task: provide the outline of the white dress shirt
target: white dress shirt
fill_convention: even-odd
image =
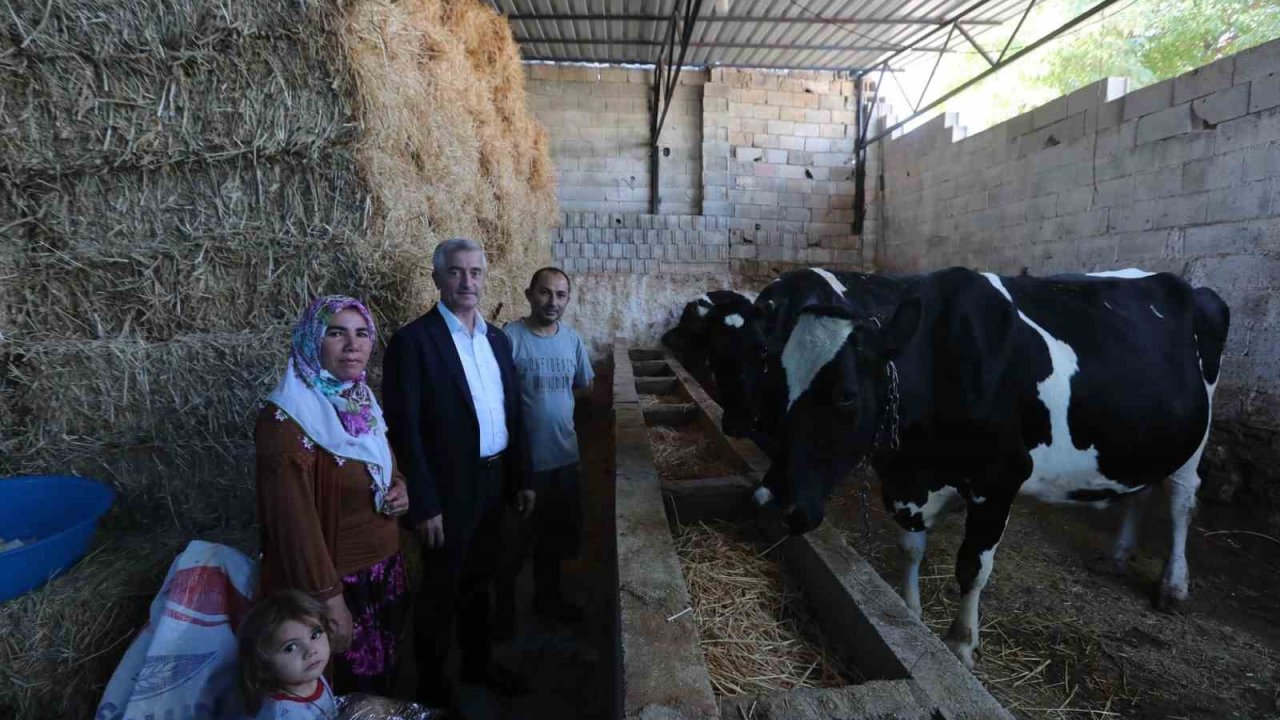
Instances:
[[[468,332],[467,328],[443,303],[439,303],[440,311],[447,325],[460,358],[470,392],[479,426],[479,457],[488,457],[504,451],[508,445],[504,400],[504,389],[498,363],[488,340],[486,324],[477,311],[474,332]]]

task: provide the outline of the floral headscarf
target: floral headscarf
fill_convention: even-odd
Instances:
[[[318,298],[305,309],[293,331],[290,357],[294,371],[306,385],[319,391],[335,408],[343,428],[353,437],[359,437],[377,428],[377,418],[373,410],[372,393],[366,382],[367,370],[355,381],[342,381],[323,368],[321,354],[323,339],[332,319],[343,310],[355,309],[362,315],[368,328],[371,343],[376,340],[376,327],[369,311],[361,302],[348,296],[331,295]]]

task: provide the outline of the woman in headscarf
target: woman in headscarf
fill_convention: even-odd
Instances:
[[[264,598],[282,589],[298,589],[324,601],[334,622],[330,632],[334,652],[331,670],[335,691],[340,694],[357,691],[389,696],[397,667],[397,651],[404,620],[407,584],[396,519],[408,510],[408,494],[388,444],[382,411],[366,382],[366,369],[375,340],[375,325],[365,305],[347,296],[329,296],[316,299],[303,313],[294,329],[287,369],[258,416],[255,430],[258,516],[263,556],[259,594]]]

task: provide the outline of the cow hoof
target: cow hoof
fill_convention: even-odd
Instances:
[[[1100,555],[1096,556],[1090,561],[1085,562],[1087,567],[1094,574],[1105,576],[1123,576],[1127,574],[1129,562],[1129,555],[1122,556],[1108,555],[1109,556]]]
[[[957,657],[966,668],[971,670],[975,667],[974,653],[978,644],[973,638],[974,633],[966,629],[962,629],[953,624],[944,639],[945,644]]]
[[[967,669],[971,670],[975,667],[974,654],[974,648],[966,641],[948,637],[943,640],[947,646]]]
[[[1189,593],[1185,590],[1178,591],[1177,589],[1162,586],[1156,594],[1154,600],[1154,607],[1159,611],[1165,613],[1180,613],[1184,612],[1189,603]]]

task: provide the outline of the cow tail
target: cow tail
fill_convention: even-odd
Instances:
[[[1193,324],[1205,381],[1211,385],[1217,384],[1222,355],[1228,332],[1230,316],[1229,306],[1212,290],[1207,288],[1194,288],[1192,292],[1194,301]]]

